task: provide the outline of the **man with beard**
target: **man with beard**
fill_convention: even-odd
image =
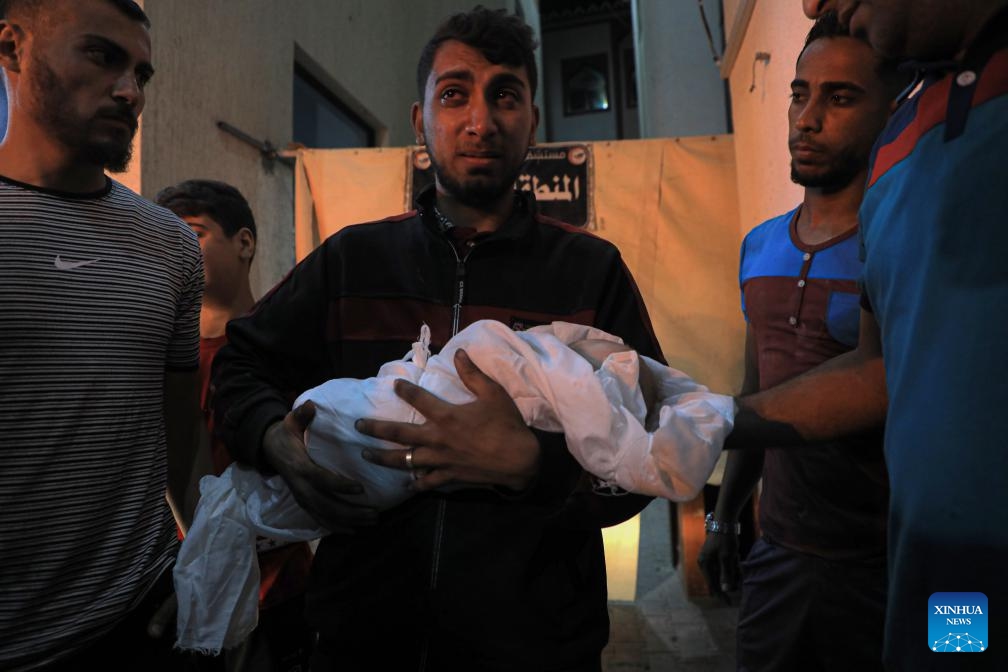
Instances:
[[[762,477],[759,512],[761,535],[745,561],[737,636],[739,670],[872,669],[880,668],[886,589],[885,545],[888,486],[879,431],[803,450],[776,448],[730,451],[715,510],[707,519],[707,538],[698,559],[713,592],[735,589],[738,578],[738,514]],[[796,209],[761,224],[748,234],[742,246],[740,275],[743,309],[747,321],[744,394],[772,387],[857,346],[859,316],[857,222],[870,151],[906,79],[897,76],[895,65],[877,58],[867,43],[849,36],[831,13],[815,24],[797,61],[789,117],[792,180],[805,188],[803,202]],[[844,646],[823,646],[833,638],[844,642]]]
[[[188,510],[183,504],[199,427],[196,373],[203,269],[195,234],[172,214],[146,201],[104,174],[125,169],[151,69],[148,19],[136,4],[127,0],[9,0],[0,4],[0,56],[8,105],[8,128],[0,148],[0,379],[0,637],[0,669],[179,669],[170,638],[155,641],[144,632],[149,616],[171,590],[171,567],[178,550],[175,521],[165,497],[166,486],[184,521]]]
[[[384,362],[404,357],[427,323],[434,351],[465,326],[487,317],[514,327],[560,320],[594,326],[617,335],[643,355],[661,358],[644,306],[614,245],[538,214],[533,199],[513,187],[537,127],[535,46],[531,29],[516,16],[480,8],[448,19],[423,49],[416,74],[420,101],[413,105],[412,120],[418,141],[426,143],[435,167],[436,185],[417,197],[417,210],[382,221],[349,227],[330,237],[247,315],[231,322],[214,367],[216,421],[236,459],[282,475],[301,506],[332,532],[318,546],[307,602],[309,619],[320,635],[311,669],[598,670],[608,631],[604,558],[599,527],[629,518],[648,501],[636,496],[608,498],[593,493],[558,435],[533,432],[524,423],[513,401],[460,351],[453,362],[476,401],[455,407],[403,382],[396,389],[427,421],[407,426],[362,420],[359,429],[412,447],[391,453],[397,465],[412,468],[417,495],[381,515],[344,503],[336,494],[360,492],[360,486],[317,466],[307,456],[302,435],[314,412],[309,405],[288,412],[298,394],[334,377],[373,377]]]
[[[922,75],[919,89],[896,111],[877,141],[859,214],[863,269],[859,344],[855,350],[775,389],[742,398],[731,443],[776,445],[829,438],[885,424],[885,453],[891,490],[888,541],[889,588],[883,661],[889,669],[1006,669],[1006,648],[997,644],[1006,631],[1003,604],[1008,603],[1008,529],[1005,525],[1008,466],[1001,415],[1008,392],[1008,323],[1003,308],[1008,302],[1008,267],[1001,258],[1008,241],[1005,159],[1008,149],[1008,2],[1004,0],[803,0],[810,17],[832,9],[855,35],[865,35],[875,49],[887,57],[912,60]],[[940,615],[943,609],[972,612],[971,624]],[[937,652],[979,652],[953,662]],[[933,615],[939,629],[928,628]],[[987,637],[977,635],[986,624]]]

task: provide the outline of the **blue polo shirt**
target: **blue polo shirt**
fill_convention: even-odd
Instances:
[[[797,230],[799,208],[758,225],[746,237],[741,248],[740,275],[743,309],[755,347],[760,391],[771,388],[857,346],[860,311],[858,281],[862,273],[855,228],[816,245],[809,245],[800,240]],[[761,532],[774,544],[833,560],[872,559],[879,563],[885,554],[888,487],[880,434],[850,437],[802,449],[766,449],[759,509]]]
[[[922,90],[897,111],[876,146],[866,194],[860,211],[864,298],[881,326],[889,401],[885,445],[891,487],[889,535],[890,584],[885,659],[896,670],[944,669],[948,656],[931,652],[927,631],[928,599],[933,592],[983,592],[990,600],[990,650],[969,658],[970,669],[1008,669],[1008,633],[1003,615],[1008,613],[1008,442],[1004,419],[1008,397],[1008,167],[1008,11],[1002,11],[976,40],[961,63],[931,74]]]

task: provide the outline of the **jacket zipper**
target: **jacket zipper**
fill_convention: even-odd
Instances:
[[[456,260],[456,267],[454,287],[454,301],[452,309],[452,315],[451,336],[456,335],[459,330],[461,309],[465,295],[465,286],[466,264],[475,246],[470,246],[464,257],[460,257],[454,245],[448,241]],[[438,503],[438,509],[436,521],[429,588],[432,593],[436,589],[438,577],[440,553],[444,535],[444,523],[446,515],[446,502],[442,497]],[[429,641],[425,641],[422,648],[419,668],[420,672],[426,671],[426,663],[429,646]]]
[[[456,251],[457,264],[455,278],[455,301],[453,305],[452,316],[452,327],[451,332],[452,336],[456,335],[459,331],[460,323],[460,315],[465,293],[465,263],[471,253],[471,248],[464,258],[459,259]]]

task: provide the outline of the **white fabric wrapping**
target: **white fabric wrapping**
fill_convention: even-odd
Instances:
[[[318,410],[305,436],[309,454],[318,464],[361,482],[365,493],[352,500],[385,510],[408,498],[409,473],[371,464],[359,457],[364,448],[402,447],[357,433],[353,421],[365,417],[421,423],[423,417],[394,394],[392,386],[396,378],[408,379],[453,404],[467,403],[474,398],[455,373],[454,351],[463,347],[475,364],[507,390],[528,424],[544,431],[564,432],[568,448],[583,468],[609,487],[681,501],[693,498],[710,476],[734,417],[733,398],[712,393],[680,372],[629,351],[610,355],[598,370],[566,345],[585,338],[623,342],[595,328],[558,322],[517,333],[496,321],[479,321],[452,337],[439,354],[427,359],[416,346],[409,360],[387,362],[373,379],[333,379],[300,395],[294,407],[312,399]],[[200,482],[201,497],[193,524],[179,554],[174,575],[179,604],[177,647],[214,652],[240,644],[256,625],[259,574],[255,551],[256,534],[284,541],[312,540],[326,534],[296,503],[280,476],[265,479],[250,469],[232,464],[220,477],[206,476]],[[647,366],[656,380],[660,409],[652,432],[645,427],[648,412],[638,384],[639,366]]]

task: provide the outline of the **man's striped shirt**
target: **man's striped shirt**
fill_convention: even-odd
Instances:
[[[111,180],[101,193],[78,196],[43,190],[0,178],[0,669],[27,667],[80,647],[110,628],[132,607],[173,560],[177,549],[176,528],[165,498],[167,459],[162,405],[165,370],[195,370],[198,362],[199,314],[203,280],[201,253],[193,232],[175,216]]]

